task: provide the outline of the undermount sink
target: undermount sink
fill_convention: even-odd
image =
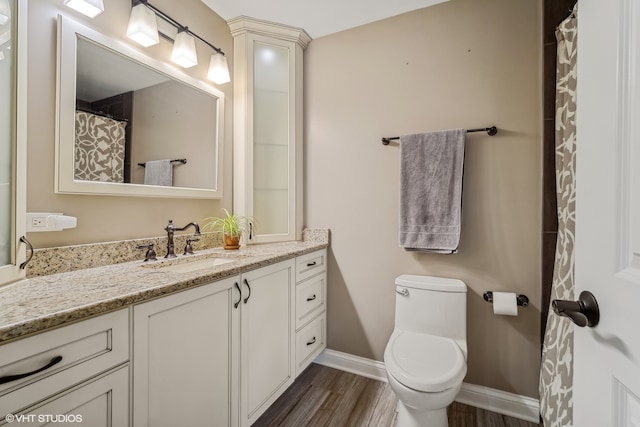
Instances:
[[[186,273],[222,265],[233,262],[234,259],[210,257],[208,258],[203,258],[177,263],[171,263],[167,265],[163,265],[159,266],[151,264],[144,265],[146,267],[150,267],[162,271],[166,271],[182,273]]]

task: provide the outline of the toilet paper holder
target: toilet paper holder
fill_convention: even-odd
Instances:
[[[516,296],[517,305],[520,306],[527,307],[529,303],[529,299],[526,295],[522,294]],[[493,303],[493,293],[492,291],[488,291],[483,294],[483,299],[489,303]]]

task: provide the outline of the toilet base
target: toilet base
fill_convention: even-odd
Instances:
[[[396,427],[448,427],[448,421],[446,407],[444,408],[432,410],[420,410],[407,406],[400,401],[399,401],[397,406],[398,414]]]

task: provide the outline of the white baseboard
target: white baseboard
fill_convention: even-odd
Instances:
[[[357,356],[346,353],[328,349],[323,350],[313,362],[326,366],[355,374],[380,381],[387,382],[386,371],[384,363],[370,359]]]
[[[536,399],[478,385],[463,383],[460,391],[456,399],[457,402],[535,423],[539,423],[539,403]],[[386,372],[384,363],[377,361],[329,349],[325,349],[314,361],[319,364],[377,380],[387,382]]]

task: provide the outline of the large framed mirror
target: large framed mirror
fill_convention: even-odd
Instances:
[[[222,157],[224,94],[209,84],[191,77],[168,64],[146,56],[123,41],[113,39],[59,14],[58,21],[58,59],[56,161],[56,193],[198,198],[222,198]]]

